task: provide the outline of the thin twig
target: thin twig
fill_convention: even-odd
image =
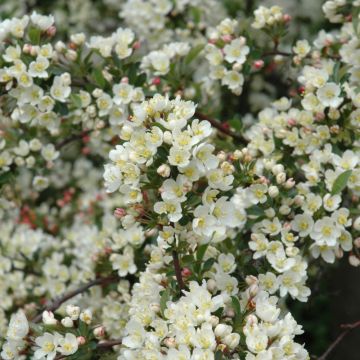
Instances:
[[[54,146],[58,150],[62,148],[64,146],[74,141],[82,139],[85,136],[89,134],[94,130],[92,129],[83,131],[80,133],[72,135],[67,138],[66,138]]]
[[[119,278],[113,275],[105,278],[98,278],[84,284],[78,288],[74,290],[70,291],[66,293],[62,296],[49,302],[42,310],[39,314],[35,316],[32,322],[37,323],[42,319],[42,315],[44,311],[49,311],[53,312],[59,308],[63,303],[79,294],[83,293],[92,287],[98,285],[105,285],[112,282],[117,280]]]
[[[243,137],[239,134],[235,133],[229,129],[223,124],[217,120],[211,118],[204,114],[197,112],[195,114],[198,118],[202,120],[206,120],[210,122],[212,126],[219,130],[221,132],[231,137],[244,144],[247,144],[248,141]]]
[[[97,344],[97,348],[100,349],[104,349],[112,347],[117,345],[121,345],[122,343],[122,339],[119,339],[115,340],[110,340],[102,342]]]
[[[346,336],[353,330],[356,328],[360,327],[360,321],[357,321],[357,322],[349,324],[343,324],[339,326],[344,329],[346,329],[338,335],[338,336],[329,347],[318,359],[319,360],[323,360],[327,359],[328,356],[343,339]]]
[[[176,278],[179,286],[180,290],[183,290],[185,287],[182,276],[181,272],[181,268],[177,251],[175,250],[173,250],[172,254]]]

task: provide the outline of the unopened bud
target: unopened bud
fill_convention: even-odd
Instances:
[[[116,208],[114,212],[114,215],[115,217],[120,219],[124,217],[125,215],[126,217],[126,210],[122,208]]]
[[[166,164],[163,164],[159,166],[157,170],[157,173],[161,176],[165,178],[169,177],[170,175],[170,171],[171,171],[170,167]]]
[[[350,255],[349,257],[349,261],[350,265],[355,266],[353,267],[358,267],[360,264],[360,260],[357,256],[353,255]]]
[[[78,335],[77,340],[78,345],[83,345],[87,342],[86,341],[85,337],[81,336],[79,336]]]
[[[232,327],[228,325],[222,324],[218,324],[215,329],[214,332],[215,336],[218,337],[222,338],[232,333]]]
[[[174,348],[176,346],[176,342],[175,338],[171,337],[169,338],[167,338],[164,340],[164,344],[169,348]]]
[[[231,333],[224,338],[223,342],[231,349],[233,349],[239,345],[240,339],[240,335],[237,333]]]
[[[290,189],[294,187],[295,186],[295,182],[293,178],[289,178],[285,183],[284,186],[286,189]]]
[[[73,321],[70,317],[66,317],[61,320],[61,324],[65,327],[69,328],[73,327],[74,323],[73,325]]]
[[[272,198],[274,198],[278,196],[279,194],[279,190],[277,186],[270,186],[268,190],[269,196]]]
[[[105,327],[103,326],[98,326],[100,327],[96,327],[93,331],[94,336],[99,339],[100,338],[104,337],[105,335]]]
[[[279,184],[281,184],[285,182],[286,180],[286,174],[283,172],[276,175],[276,182]]]
[[[264,66],[264,61],[262,60],[257,60],[253,62],[253,68],[257,70],[259,70],[263,68]]]
[[[54,314],[50,311],[44,311],[42,314],[42,320],[44,324],[49,325],[53,325],[57,324],[57,320],[55,319]]]
[[[46,31],[47,36],[51,37],[55,36],[56,32],[56,27],[54,26],[50,26]]]

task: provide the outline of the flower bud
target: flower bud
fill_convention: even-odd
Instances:
[[[353,267],[358,267],[360,264],[360,259],[355,255],[350,255],[349,257],[349,261],[350,265],[355,266]]]
[[[217,316],[213,315],[212,315],[208,321],[209,321],[212,326],[213,327],[217,326],[219,323],[219,318]]]
[[[78,33],[70,36],[70,40],[75,44],[78,46],[80,46],[84,44],[86,39],[86,37],[84,33]]]
[[[78,345],[83,345],[87,342],[86,341],[85,337],[81,336],[79,336],[78,338],[77,336],[77,341]]]
[[[269,208],[264,211],[265,215],[269,218],[273,218],[275,215],[275,210],[273,208]]]
[[[73,320],[77,320],[79,318],[80,312],[80,307],[76,306],[70,304],[66,306],[66,312],[69,317]]]
[[[114,212],[114,216],[119,219],[124,218],[122,217],[126,216],[126,210],[122,208],[116,208]]]
[[[358,231],[360,231],[360,216],[356,218],[353,224],[353,228]]]
[[[93,332],[94,336],[98,339],[101,338],[105,336],[105,327],[103,326],[99,326],[97,327],[93,330]]]
[[[246,284],[250,286],[250,285],[257,284],[258,280],[255,276],[251,275],[247,275],[249,276],[246,276],[245,280]],[[256,234],[251,234],[254,235]]]
[[[284,166],[281,164],[277,164],[273,166],[271,170],[272,172],[275,176],[279,174],[279,173],[283,173],[284,171]]]
[[[248,291],[249,289],[249,293],[250,297],[252,297],[256,296],[259,290],[259,288],[258,284],[253,284],[249,287]]]
[[[62,319],[61,322],[61,323],[64,327],[69,328],[73,327],[74,324],[72,319],[70,317],[66,317]]]
[[[257,70],[259,70],[263,68],[264,66],[264,61],[260,59],[261,60],[257,60],[253,62],[253,68]]]
[[[215,328],[214,333],[216,337],[218,337],[222,338],[232,333],[232,327],[228,325],[222,324],[218,324]]]
[[[49,27],[46,31],[47,36],[52,37],[54,37],[56,33],[56,27],[53,25]]]
[[[165,131],[163,135],[163,141],[167,144],[171,145],[172,143],[172,136],[171,132],[167,131]]]
[[[164,340],[164,344],[169,348],[174,348],[176,345],[176,341],[174,337],[169,337],[171,338],[167,338]]]
[[[279,190],[277,186],[270,186],[268,190],[269,196],[272,198],[274,198],[278,196],[279,194]]]
[[[159,304],[155,303],[151,303],[153,304],[150,304],[150,308],[153,312],[158,313],[159,313],[161,309]]]
[[[246,318],[246,325],[251,326],[258,324],[258,319],[255,315],[251,314]]]
[[[354,245],[356,248],[360,248],[360,237],[356,238],[354,241]]]
[[[281,184],[285,182],[286,180],[286,174],[283,172],[279,173],[276,176],[276,182],[279,184]]]
[[[295,247],[294,247],[290,246],[292,247],[287,247],[285,252],[288,257],[295,257],[297,254],[298,256],[299,250],[300,252],[299,248]]]
[[[165,178],[169,177],[170,175],[170,170],[171,170],[169,166],[167,164],[163,164],[159,166],[157,170],[157,173],[161,176]]]
[[[85,322],[86,324],[90,324],[92,320],[92,313],[90,309],[87,309],[81,313],[80,316],[81,321]]]
[[[285,183],[284,186],[286,189],[290,189],[294,187],[295,183],[294,179],[293,178],[289,178]]]
[[[66,48],[66,46],[64,42],[61,41],[57,41],[59,42],[56,42],[55,46],[55,50],[58,52],[63,52]]]
[[[99,88],[97,88],[93,90],[92,95],[96,98],[98,98],[103,95],[103,90]]]
[[[231,349],[233,349],[239,345],[240,339],[240,335],[237,333],[232,333],[228,335],[223,339],[223,342]]]
[[[215,280],[213,279],[209,279],[207,282],[207,289],[210,290],[208,291],[212,293],[217,289],[217,285]]]
[[[31,140],[30,139],[29,146],[30,150],[33,151],[38,151],[42,148],[42,144],[39,139],[35,138]]]
[[[288,215],[291,211],[291,208],[290,207],[286,205],[282,205],[279,209],[280,214],[284,215]]]
[[[54,314],[50,311],[44,311],[42,314],[42,320],[44,324],[49,325],[53,325],[57,324],[57,320],[55,319]]]
[[[77,59],[77,55],[78,56],[76,51],[69,49],[71,50],[68,50],[65,54],[66,59],[70,61],[75,61]]]
[[[161,81],[161,78],[159,77],[155,77],[154,79],[153,77],[151,84],[152,82],[152,85],[156,86],[160,85]]]

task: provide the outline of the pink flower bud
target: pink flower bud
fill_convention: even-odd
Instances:
[[[257,70],[259,70],[263,68],[264,66],[264,61],[260,59],[261,60],[257,60],[253,62],[253,67]]]
[[[46,30],[46,34],[50,37],[53,37],[56,33],[56,28],[55,26],[51,26]]]
[[[291,126],[295,126],[297,123],[295,119],[291,118],[287,120],[288,125]]]
[[[292,19],[291,15],[287,14],[284,14],[283,17],[283,21],[286,23],[290,22]]]
[[[135,48],[135,50],[140,48],[141,46],[141,42],[139,41],[138,41],[134,42],[134,44],[132,46],[134,50]]]
[[[103,326],[98,326],[100,327],[96,327],[93,331],[94,336],[97,338],[101,338],[105,336],[105,327]]]
[[[26,54],[30,54],[31,53],[32,45],[30,44],[24,44],[23,48],[23,52]]]
[[[160,77],[155,77],[152,81],[152,85],[158,86],[161,82],[161,81]]]
[[[227,42],[225,43],[231,42],[232,38],[232,36],[230,35],[224,35],[221,37],[224,42]]]
[[[122,217],[126,216],[126,210],[123,208],[116,208],[114,212],[114,216],[117,218],[121,219]]]
[[[124,77],[121,79],[121,83],[123,83],[128,84],[129,82],[129,78],[128,77]]]
[[[86,341],[85,337],[81,336],[79,336],[78,338],[77,336],[77,341],[78,345],[83,345],[87,342]]]
[[[181,274],[183,277],[189,277],[192,273],[190,269],[185,267],[185,268],[182,269]]]
[[[317,121],[321,121],[324,120],[325,116],[326,115],[322,112],[317,112],[315,116]]]

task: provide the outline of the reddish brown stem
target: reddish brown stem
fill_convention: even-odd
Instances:
[[[59,308],[63,303],[79,294],[83,293],[92,287],[98,285],[102,286],[107,284],[118,280],[117,276],[113,275],[105,278],[98,278],[91,281],[85,284],[74,290],[70,291],[66,293],[62,296],[49,302],[38,315],[37,314],[31,322],[38,323],[42,318],[42,313],[45,311],[49,311],[53,312]]]
[[[356,321],[358,322],[348,324],[344,324],[340,325],[341,329],[346,329],[338,335],[338,336],[332,343],[329,347],[318,359],[319,360],[325,360],[336,347],[350,332],[356,328],[360,327],[360,321]]]

